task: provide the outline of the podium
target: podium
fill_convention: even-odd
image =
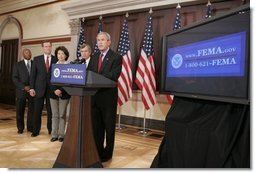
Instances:
[[[86,85],[79,85],[61,84],[61,85],[71,97],[71,104],[70,115],[67,129],[63,143],[59,153],[55,162],[52,168],[102,168],[103,166],[98,155],[97,149],[95,143],[93,133],[91,115],[91,97],[96,94],[97,91],[102,88],[111,88],[116,87],[117,83],[103,76],[88,70],[87,75]],[[53,84],[56,85],[60,85],[60,84]]]

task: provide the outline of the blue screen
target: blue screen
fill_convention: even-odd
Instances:
[[[232,34],[207,40],[185,45],[168,49],[167,54],[167,77],[193,77],[216,76],[244,76],[245,54],[246,32],[240,32],[238,33]]]
[[[249,103],[250,63],[250,11],[248,6],[241,9],[237,9],[237,11],[232,11],[201,22],[196,23],[190,26],[184,27],[178,30],[165,35],[163,39],[162,67],[160,92],[166,94],[172,94],[176,96],[196,98],[245,104]]]

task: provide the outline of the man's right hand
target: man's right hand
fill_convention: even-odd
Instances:
[[[25,86],[24,89],[27,93],[28,92],[30,91],[30,86]]]

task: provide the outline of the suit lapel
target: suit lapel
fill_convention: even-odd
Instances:
[[[43,68],[46,73],[47,73],[45,62],[44,57],[44,56],[43,54],[39,60],[42,62],[38,62],[44,66]]]
[[[29,74],[28,70],[26,66],[25,60],[21,60],[23,61],[22,64],[22,68],[21,66],[23,72],[24,71],[25,73],[25,70],[28,75],[29,75]]]
[[[56,64],[57,62],[57,58],[56,60],[55,56],[51,55],[51,60],[50,65],[49,72],[51,72],[52,66],[52,64]]]
[[[50,68],[51,66],[51,65],[56,63],[58,60],[55,56],[51,55],[51,59]]]

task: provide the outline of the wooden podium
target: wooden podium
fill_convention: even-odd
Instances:
[[[86,85],[82,86],[65,84],[61,84],[64,88],[71,96],[71,107],[67,130],[63,143],[57,158],[52,168],[101,168],[103,167],[99,158],[93,135],[92,123],[91,118],[91,97],[101,88],[109,88],[116,87],[117,83],[111,80],[91,71],[87,71],[87,76]]]

